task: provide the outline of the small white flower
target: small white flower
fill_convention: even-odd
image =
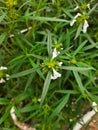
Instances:
[[[58,64],[60,67],[63,63],[64,62],[59,62]]]
[[[79,6],[77,6],[73,9],[75,10],[79,9]]]
[[[56,79],[59,77],[61,77],[61,74],[57,72],[57,71],[53,69],[53,76],[51,76],[51,79],[55,80]]]
[[[92,102],[92,106],[95,107],[98,105],[94,102]]]
[[[6,80],[9,80],[9,74],[6,74]]]
[[[32,29],[32,27],[31,27],[24,29],[19,32],[23,33],[27,32],[27,31]]]
[[[0,69],[1,70],[7,70],[7,67],[5,67],[1,66]]]
[[[72,120],[74,119],[69,119],[70,122],[74,121]]]
[[[2,77],[0,80],[0,83],[4,83],[5,81]]]
[[[57,48],[54,48],[52,58],[53,59],[59,55],[61,53],[55,49]]]
[[[82,29],[83,33],[86,33],[87,31],[87,27],[88,29],[89,25],[87,21],[87,20],[84,21],[83,30]]]
[[[41,102],[41,98],[38,98],[38,102]]]
[[[92,106],[95,111],[98,112],[98,104],[97,106],[96,102],[92,102]]]
[[[78,12],[70,23],[70,26],[73,26],[76,21],[76,19],[80,16],[82,15],[79,13]]]
[[[90,4],[87,4],[88,9],[90,10]]]

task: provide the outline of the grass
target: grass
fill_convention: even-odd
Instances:
[[[97,99],[98,91],[98,67],[97,63],[98,55],[98,32],[97,28],[98,24],[97,19],[98,7],[98,3],[95,1],[82,0],[81,2],[78,0],[70,1],[72,0],[57,0],[59,1],[53,0],[27,0],[0,0],[0,66],[6,66],[8,69],[5,71],[0,70],[0,78],[4,78],[6,81],[6,74],[9,74],[9,80],[4,83],[0,83],[0,125],[1,129],[6,130],[19,130],[14,124],[11,118],[10,113],[11,108],[15,105],[15,111],[18,118],[20,122],[25,122],[38,130],[61,130],[69,128],[72,129],[75,124],[82,115],[87,110],[87,106],[91,106],[92,102],[98,103],[98,97]],[[50,77],[55,75],[53,71],[54,70],[60,74],[58,78],[54,80]],[[79,17],[75,19],[76,14],[78,13],[82,14]],[[84,26],[85,20],[87,21],[89,27]],[[53,59],[53,53],[56,48],[56,55]],[[75,20],[72,26],[69,24],[73,21],[71,20]],[[82,29],[85,28],[86,32],[84,34]],[[79,8],[75,10],[78,5]]]

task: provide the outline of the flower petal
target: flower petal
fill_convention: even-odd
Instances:
[[[76,21],[77,17],[81,16],[80,12],[79,14],[78,12],[70,23],[70,26],[73,26]]]
[[[58,64],[60,67],[63,63],[64,62],[59,62]]]
[[[77,8],[78,10],[79,8],[78,4],[74,9],[76,12]]]
[[[59,77],[61,77],[61,74],[57,72],[57,71],[53,69],[53,76],[51,76],[51,79],[55,80],[56,79]]]
[[[7,70],[7,67],[5,67],[1,66],[0,69],[1,70]]]
[[[90,4],[87,4],[88,9],[90,10]]]
[[[56,56],[60,54],[60,52],[55,49],[57,48],[54,48],[52,58],[55,59],[53,58],[58,57]]]
[[[4,83],[5,81],[2,77],[0,80],[0,83]]]
[[[86,33],[87,31],[87,27],[88,29],[89,25],[87,21],[87,20],[84,21],[83,30],[82,29],[83,33]]]
[[[76,19],[74,19],[70,22],[70,26],[73,26],[76,21]]]

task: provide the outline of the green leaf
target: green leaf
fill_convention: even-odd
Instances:
[[[26,75],[30,74],[38,70],[40,68],[38,67],[34,68],[32,68],[18,73],[11,75],[10,78],[17,78],[22,77]]]
[[[32,111],[36,112],[34,111],[38,109],[38,105],[36,104],[35,106],[33,103],[33,105],[30,103],[28,104],[19,110],[21,113],[27,113]]]
[[[87,42],[87,40],[83,41],[85,42],[82,42],[74,52],[73,55],[74,57],[77,53],[81,52],[80,51],[84,46]]]
[[[55,93],[59,93],[66,94],[73,94],[74,95],[79,94],[79,92],[75,90],[56,90]]]
[[[59,68],[67,70],[79,71],[83,71],[86,70],[84,71],[90,70],[95,68],[92,67],[86,67],[88,68],[84,67],[80,67],[70,66],[62,66]]]
[[[25,54],[26,50],[26,46],[24,46],[21,40],[17,37],[15,37],[15,39],[18,45],[24,52]]]
[[[26,39],[26,38],[21,32],[19,35],[19,38],[25,42],[28,46],[33,47],[33,46],[31,42],[30,43],[28,39]],[[28,30],[29,32],[29,29]]]
[[[48,30],[48,35],[47,44],[47,48],[49,57],[52,57],[52,43],[51,34]]]
[[[70,46],[71,41],[70,43],[71,38],[70,40],[70,35],[71,35],[68,29],[67,30],[65,35],[66,41],[66,48],[69,48]]]
[[[36,71],[42,79],[46,79],[45,78],[41,70],[39,69],[36,70]],[[37,65],[36,65],[32,59],[33,58],[29,58],[29,60],[33,68],[36,68]]]
[[[33,79],[35,75],[34,71],[32,74],[30,74],[27,80],[25,87],[25,91],[27,91],[27,89],[30,85],[31,84]]]
[[[67,95],[63,97],[61,103],[55,108],[53,112],[49,118],[49,120],[53,119],[55,116],[59,114],[64,107],[68,101],[70,96],[68,93]]]
[[[83,85],[80,77],[77,71],[73,71],[73,73],[74,75],[79,88],[80,92],[85,96],[85,90],[86,90]]]
[[[24,58],[24,55],[21,55],[16,57],[10,61],[9,62],[8,64],[12,63],[16,61],[20,61],[19,60]]]
[[[98,6],[98,3],[96,3],[93,7],[93,8],[89,10],[88,15],[90,15],[95,9],[96,11],[96,7]]]
[[[28,98],[31,96],[29,92],[25,91],[27,92],[23,92],[18,95],[15,99],[15,102],[18,103],[19,103]]]
[[[7,110],[3,113],[3,115],[0,119],[0,124],[2,124],[6,119],[9,115],[10,113],[11,106],[9,106],[5,109]]]
[[[94,48],[95,46],[98,50],[98,42],[94,42],[93,39],[88,35],[90,34],[86,34],[84,35],[93,46]],[[88,47],[87,45],[86,49]],[[89,47],[89,49],[90,49],[90,48]]]
[[[0,13],[1,17],[0,15],[0,24],[5,17],[6,15],[6,13],[3,12],[2,16]]]
[[[9,103],[9,100],[5,98],[0,98],[0,105],[5,105]]]
[[[1,34],[0,37],[0,46],[2,44],[7,35],[7,32],[5,32]]]
[[[76,35],[74,39],[76,39],[80,34],[80,33],[82,30],[83,23],[80,23],[80,24],[77,30]]]
[[[45,81],[42,93],[41,100],[41,105],[43,103],[45,98],[48,91],[51,80],[51,72],[49,71],[45,80]]]
[[[45,60],[45,57],[39,55],[33,54],[29,54],[27,55],[37,58],[35,59]]]
[[[71,12],[67,10],[69,9],[63,8],[62,7],[63,12],[70,18],[73,19],[73,17],[71,13],[69,13]]]
[[[43,21],[43,22],[48,21],[61,22],[65,22],[69,23],[69,21],[64,19],[59,19],[55,17],[48,17],[34,16],[26,15],[21,18],[32,20]]]

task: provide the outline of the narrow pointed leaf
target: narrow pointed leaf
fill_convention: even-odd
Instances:
[[[37,68],[32,68],[18,73],[11,75],[10,78],[16,78],[24,76],[32,73],[38,70],[39,67],[35,67]]]
[[[46,78],[43,89],[41,99],[41,105],[43,103],[45,98],[48,91],[51,80],[51,72],[49,71]]]
[[[59,114],[64,107],[68,101],[70,96],[68,93],[66,96],[64,96],[61,102],[54,110],[52,114],[49,118],[49,120],[54,119],[52,118]]]
[[[52,43],[51,34],[48,30],[48,35],[47,44],[47,48],[49,57],[52,57]]]

